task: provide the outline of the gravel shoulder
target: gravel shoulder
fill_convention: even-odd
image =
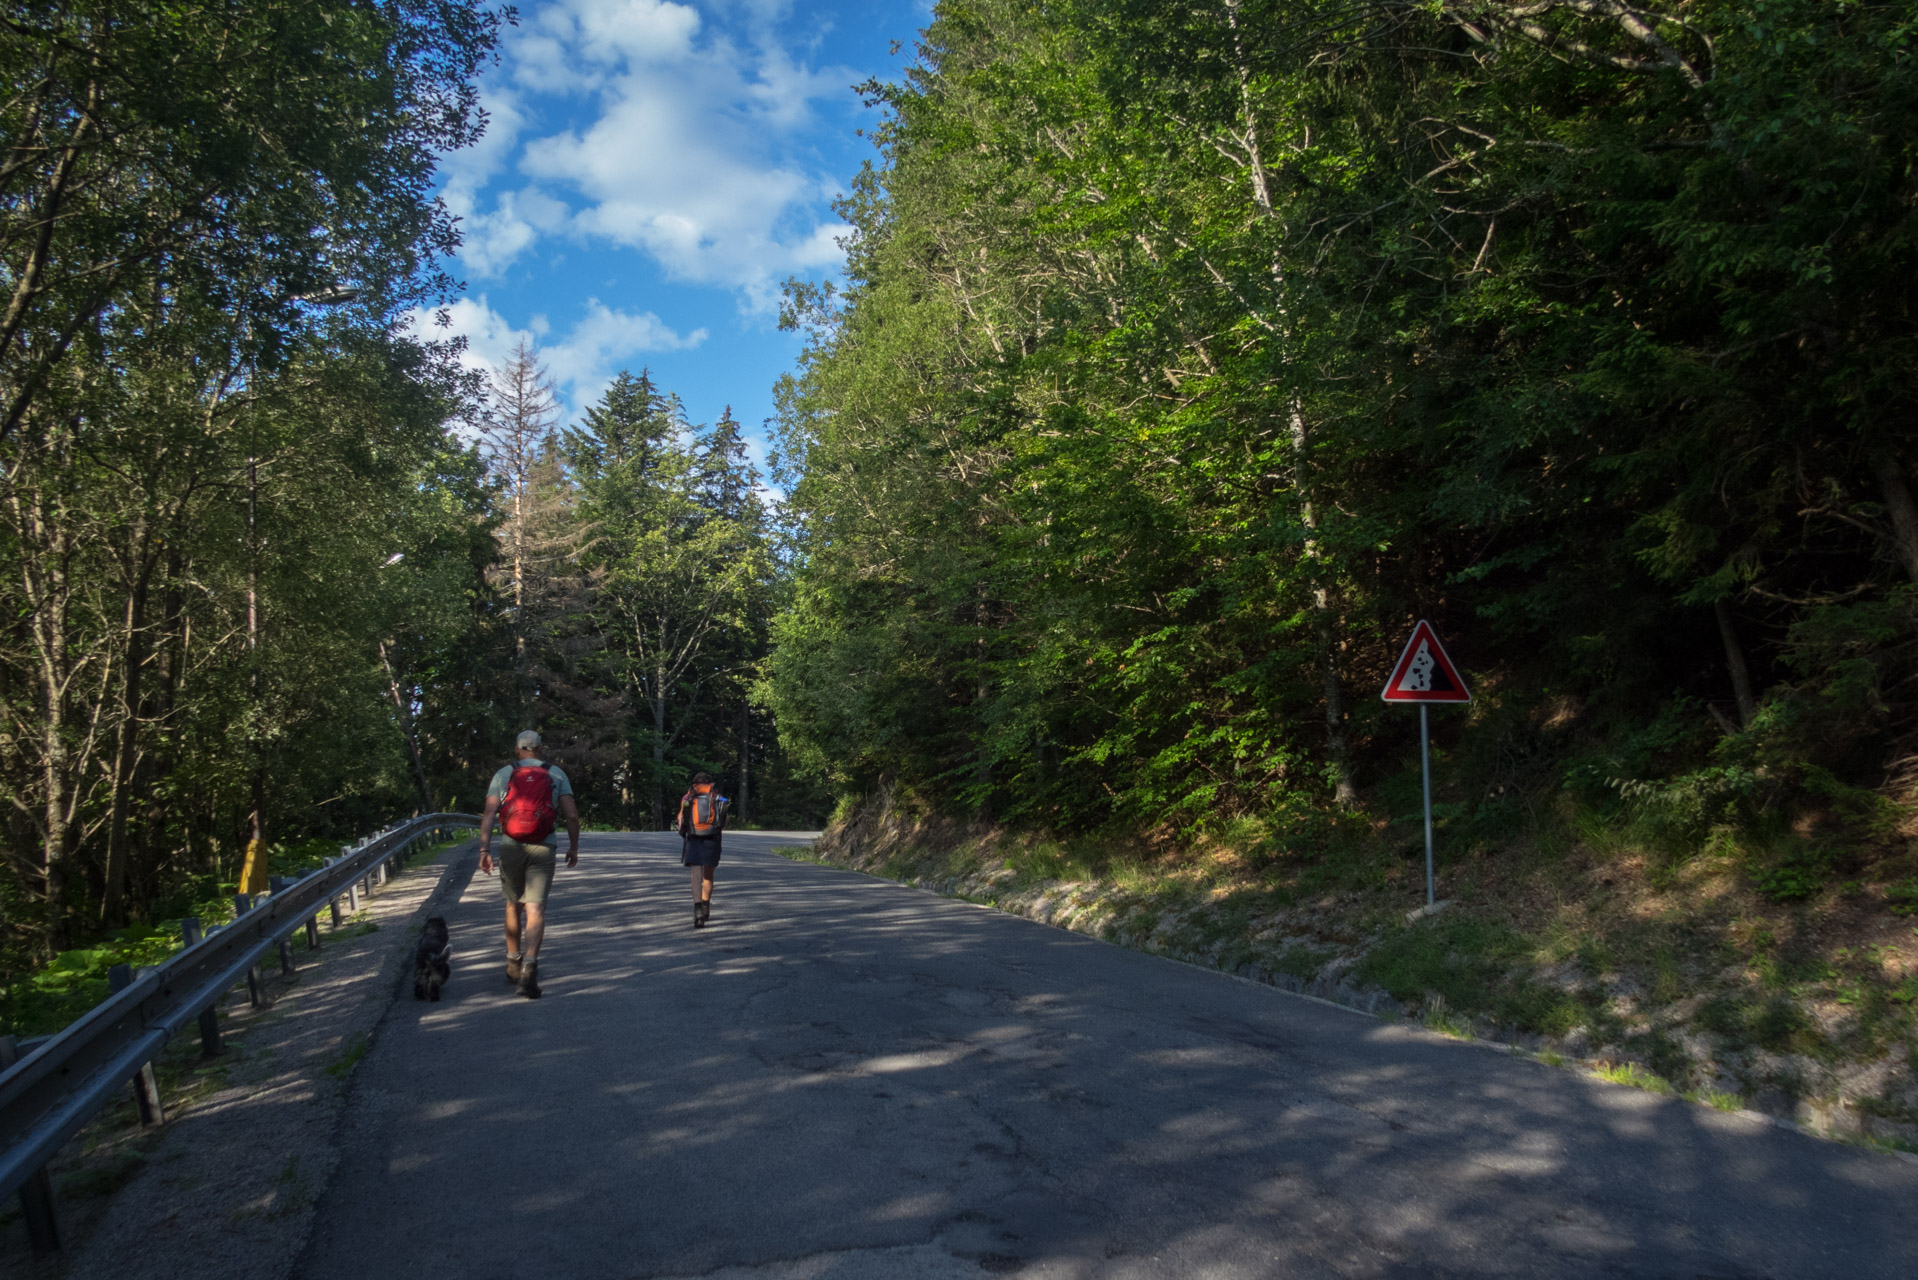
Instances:
[[[336,929],[322,928],[320,949],[309,952],[296,934],[292,976],[267,965],[267,1005],[256,1011],[240,987],[220,1006],[224,1052],[210,1063],[200,1057],[197,1036],[188,1034],[169,1046],[160,1074],[169,1082],[166,1125],[142,1132],[125,1105],[110,1111],[76,1137],[55,1168],[67,1247],[56,1257],[30,1259],[20,1222],[8,1223],[0,1244],[10,1274],[26,1280],[148,1280],[191,1274],[198,1280],[267,1280],[285,1274],[312,1231],[316,1204],[338,1161],[337,1134],[353,1068],[378,1036],[380,1024],[407,980],[418,923],[473,875],[476,844],[468,839],[402,871],[362,903],[362,911]]]

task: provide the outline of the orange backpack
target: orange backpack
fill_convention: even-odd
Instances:
[[[708,783],[694,784],[682,803],[690,809],[689,827],[693,836],[706,837],[717,833],[723,820],[725,809],[724,797],[718,796],[715,785]]]

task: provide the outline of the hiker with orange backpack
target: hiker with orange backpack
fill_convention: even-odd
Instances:
[[[682,864],[691,869],[691,884],[694,901],[694,928],[702,928],[710,918],[714,878],[721,851],[721,836],[730,801],[720,794],[710,775],[702,771],[694,776],[690,789],[682,798],[677,826],[682,837]]]
[[[530,728],[517,736],[515,763],[499,769],[489,786],[480,828],[480,871],[492,875],[492,831],[496,815],[501,823],[500,876],[506,902],[505,930],[507,959],[506,974],[521,996],[536,999],[542,994],[537,981],[537,960],[544,933],[544,909],[557,863],[551,838],[558,816],[564,816],[569,838],[566,866],[578,865],[579,819],[572,787],[563,771],[538,759],[541,737]]]

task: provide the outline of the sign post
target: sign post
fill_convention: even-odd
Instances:
[[[1429,705],[1435,703],[1470,703],[1470,693],[1432,627],[1425,620],[1419,620],[1380,696],[1386,703],[1417,703],[1420,710],[1421,750],[1426,868],[1427,911],[1436,905],[1429,740]]]

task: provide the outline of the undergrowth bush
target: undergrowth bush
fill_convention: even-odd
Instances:
[[[138,968],[162,964],[182,946],[181,921],[187,916],[197,917],[205,928],[231,921],[237,883],[203,874],[183,883],[171,897],[157,904],[165,914],[161,919],[120,929],[89,945],[65,950],[34,972],[8,976],[0,987],[0,1032],[27,1037],[57,1032],[108,996],[108,971],[122,963]],[[313,837],[287,845],[269,845],[268,874],[295,877],[306,874],[340,852],[338,841]]]

